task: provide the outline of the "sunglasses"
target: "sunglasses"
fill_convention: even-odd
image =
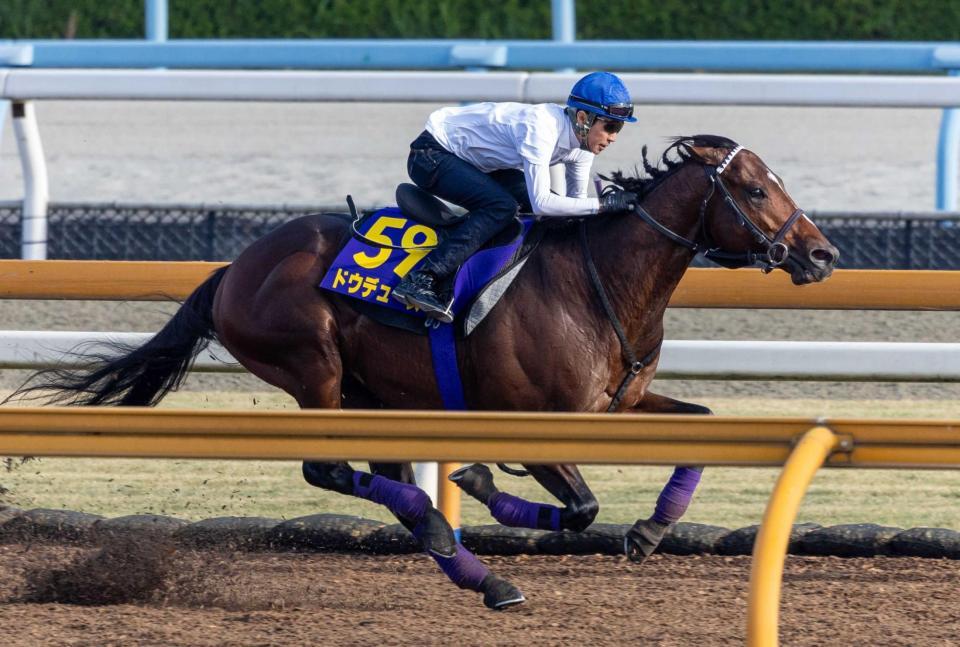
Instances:
[[[602,124],[603,129],[606,133],[613,134],[619,133],[622,129],[624,125],[624,122],[615,120],[611,120],[600,118],[596,119]]]
[[[620,118],[626,119],[633,116],[634,108],[632,104],[621,103],[606,105],[591,101],[571,94],[571,98],[584,104],[599,108],[609,115]]]

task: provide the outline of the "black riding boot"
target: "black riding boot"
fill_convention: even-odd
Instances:
[[[393,297],[409,306],[420,309],[425,315],[445,323],[451,323],[453,319],[452,310],[452,301],[445,303],[438,295],[436,289],[437,276],[432,272],[425,269],[410,271],[392,291]]]
[[[478,209],[472,212],[460,223],[445,230],[441,242],[424,260],[422,266],[408,274],[392,291],[394,297],[410,306],[419,308],[428,316],[446,323],[453,322],[452,303],[445,303],[437,294],[437,281],[454,274],[459,266],[514,218],[518,208],[517,202],[508,201],[503,204]]]

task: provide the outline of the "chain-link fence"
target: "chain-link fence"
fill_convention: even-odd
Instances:
[[[58,259],[147,260],[232,260],[246,246],[278,225],[305,214],[328,211],[345,212],[345,207],[281,207],[180,205],[52,204],[48,215],[48,258]],[[839,267],[863,269],[960,269],[960,214],[953,213],[936,216],[929,214],[847,214],[822,212],[811,215],[823,232],[841,251]],[[17,258],[20,254],[20,205],[0,205],[0,258]]]
[[[284,222],[320,209],[273,207],[178,205],[51,204],[48,211],[47,256],[52,259],[149,260],[229,260],[235,257],[250,243]],[[0,258],[16,258],[20,256],[20,206],[0,207]]]

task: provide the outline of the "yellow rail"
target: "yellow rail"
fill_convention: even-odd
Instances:
[[[671,307],[736,308],[873,309],[908,310],[960,310],[960,271],[839,270],[825,283],[796,287],[785,273],[777,272],[767,275],[751,269],[732,270],[692,269],[687,272],[670,301]],[[60,261],[0,260],[0,298],[13,299],[165,300],[185,298],[222,263],[190,262]]]
[[[776,272],[766,275],[750,269],[734,270],[690,269],[684,276],[670,302],[671,307],[740,308],[927,310],[960,310],[960,271],[892,270],[837,270],[827,282],[795,287],[784,272]]]
[[[782,574],[791,531],[802,499],[814,475],[830,453],[841,444],[841,438],[824,426],[817,426],[805,433],[786,463],[768,503],[761,527],[755,541],[751,570],[748,609],[748,647],[775,647],[778,642],[778,624]]]
[[[79,261],[45,260],[40,261],[0,260],[0,299],[73,299],[96,300],[155,300],[184,299],[215,270],[226,263],[189,262]]]
[[[829,426],[843,441],[841,450],[828,458],[827,466],[872,467],[960,467],[960,422],[947,420],[887,420],[855,419],[819,420],[800,418],[606,414],[348,410],[344,411],[276,411],[115,408],[13,408],[0,408],[0,455],[95,456],[265,459],[370,460],[387,461],[496,462],[630,464],[784,465],[797,438],[814,426]]]

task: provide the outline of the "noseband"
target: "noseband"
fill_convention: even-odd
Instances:
[[[699,228],[703,242],[692,241],[674,232],[655,219],[640,205],[636,205],[634,212],[655,229],[676,243],[726,267],[741,267],[761,263],[763,272],[767,273],[783,264],[789,257],[789,250],[783,241],[786,235],[800,217],[806,214],[800,209],[795,210],[772,238],[765,233],[746,215],[721,178],[723,172],[744,147],[738,145],[715,167],[703,167],[711,184],[699,208]],[[764,252],[730,252],[722,249],[711,239],[706,224],[706,207],[718,189],[724,201],[735,214],[740,225],[747,229],[757,243],[766,247]]]

